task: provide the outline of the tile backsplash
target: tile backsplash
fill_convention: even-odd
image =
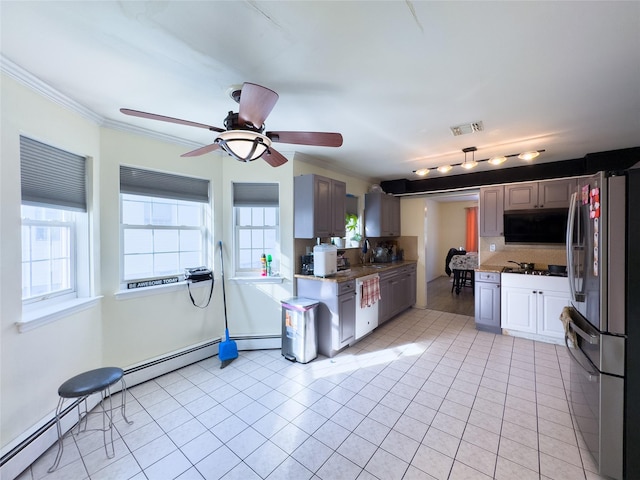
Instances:
[[[525,262],[534,262],[536,269],[546,269],[549,264],[566,265],[566,253],[564,245],[508,245],[504,243],[504,237],[481,237],[480,242],[479,263],[483,265],[506,266],[515,266],[508,261]],[[491,243],[495,245],[496,250],[493,252],[489,251]]]

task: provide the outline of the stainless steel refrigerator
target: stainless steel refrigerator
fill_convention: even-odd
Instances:
[[[577,188],[572,196],[567,225],[567,265],[573,308],[565,340],[571,357],[569,399],[574,422],[599,467],[600,474],[616,478],[640,478],[640,454],[636,451],[640,444],[640,286],[640,169],[633,168],[622,172],[610,173],[601,172],[590,177],[579,179]]]

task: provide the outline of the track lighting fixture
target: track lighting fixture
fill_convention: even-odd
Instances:
[[[463,149],[464,155],[464,161],[461,166],[461,167],[467,170],[469,170],[477,166],[479,164],[475,161],[474,156],[474,152],[478,149],[475,147],[468,147]],[[471,162],[467,162],[467,155],[468,151],[472,153],[472,158]]]
[[[482,162],[487,162],[494,166],[498,166],[505,162],[510,158],[517,157],[522,160],[529,161],[534,159],[544,152],[544,149],[519,153],[511,154],[503,156],[495,156],[487,159],[475,160],[475,151],[477,151],[477,147],[467,147],[461,150],[465,153],[464,161],[462,163],[443,165],[437,167],[436,169],[439,173],[444,174],[449,172],[455,167],[460,166],[466,170],[470,170]],[[426,168],[415,170],[412,172],[420,176],[424,176],[428,174],[430,170]],[[467,153],[471,152],[472,156],[471,161],[467,161]]]

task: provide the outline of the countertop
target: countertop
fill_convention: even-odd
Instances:
[[[409,265],[414,265],[418,262],[414,260],[404,260],[387,263],[379,263],[367,264],[367,266],[359,265],[351,266],[349,270],[339,272],[336,274],[329,277],[318,277],[311,275],[295,274],[294,278],[333,282],[343,282],[350,281],[363,276],[374,274]]]

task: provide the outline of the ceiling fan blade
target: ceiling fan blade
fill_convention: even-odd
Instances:
[[[294,144],[318,146],[339,147],[343,144],[343,136],[339,133],[317,132],[305,132],[283,131],[275,131],[273,132],[266,132],[266,136],[274,142]]]
[[[265,87],[251,83],[245,82],[242,87],[240,95],[238,118],[241,124],[251,123],[255,127],[260,128],[275,105],[279,97],[277,93]]]
[[[120,110],[123,114],[167,122],[207,129],[213,131],[220,132],[224,132],[225,130],[217,127],[199,123],[175,118],[156,114],[139,111],[125,108],[121,108]]]
[[[263,154],[261,158],[263,158],[267,163],[273,167],[277,167],[283,165],[289,160],[285,157],[274,149],[270,148]]]
[[[217,143],[213,143],[215,144],[208,145],[197,149],[186,153],[181,155],[181,157],[193,157],[203,155],[221,148],[219,144]]]

